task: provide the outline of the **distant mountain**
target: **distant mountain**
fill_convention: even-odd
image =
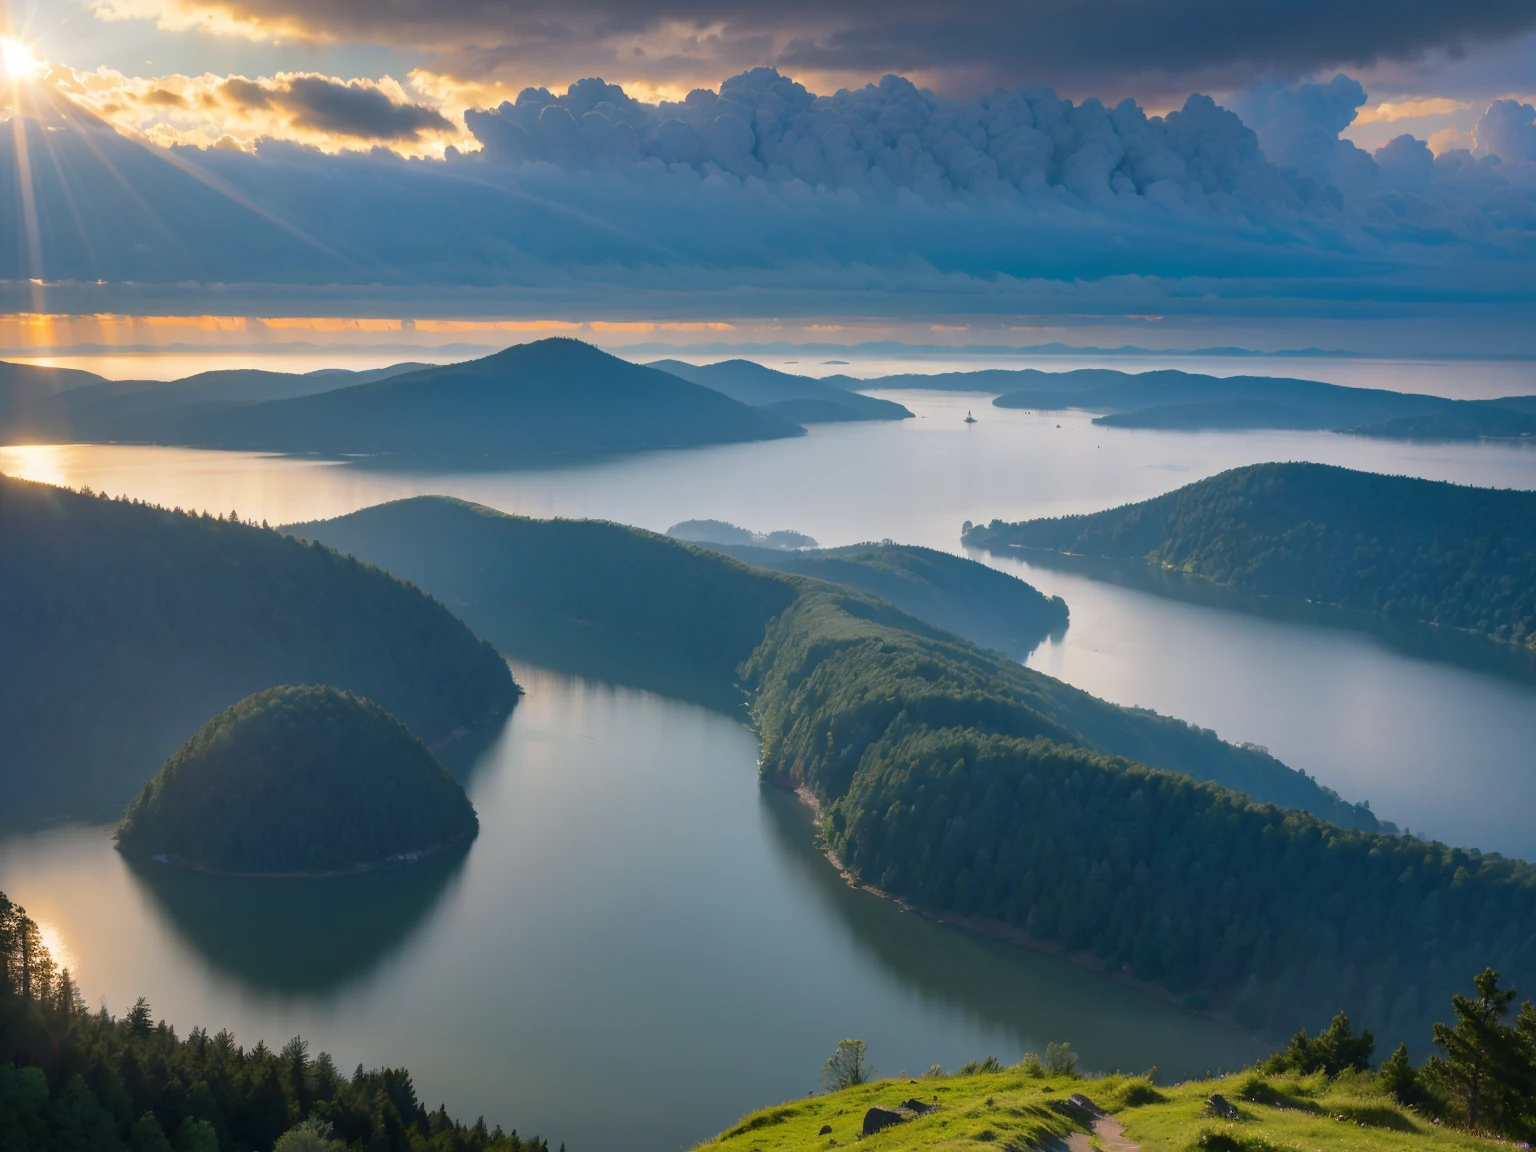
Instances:
[[[126,803],[170,754],[212,714],[252,693],[278,684],[327,683],[368,696],[432,742],[512,707],[519,692],[503,660],[431,597],[377,569],[260,528],[0,476],[0,628],[6,658],[0,661],[0,819],[96,814]]]
[[[913,414],[903,406],[894,402],[858,394],[813,378],[778,371],[742,358],[700,366],[669,359],[653,362],[650,366],[723,393],[743,403],[767,409],[797,423],[815,423],[869,420],[896,420],[912,418]]]
[[[171,381],[109,380],[82,372],[87,379],[66,390],[50,390],[0,414],[0,443],[136,441],[166,441],[175,439],[182,422],[192,417],[241,405],[307,395],[420,370],[428,365],[411,363],[358,372],[334,368],[301,375],[260,369],[213,370]]]
[[[1314,464],[1263,464],[1229,471],[1156,498],[1095,514],[973,527],[964,536],[968,544],[993,550],[1038,549],[1117,559],[1140,559],[1256,594],[1317,602],[1467,630],[1536,649],[1536,493],[1467,487]]]
[[[105,383],[105,378],[88,372],[0,361],[0,428],[15,418],[15,414],[33,404],[46,401],[68,391]]]
[[[1031,368],[1021,369],[989,369],[936,373],[905,373],[869,378],[858,378],[841,374],[821,378],[823,383],[848,390],[910,390],[953,391],[1000,394],[1028,387],[1048,387],[1065,376],[1089,378],[1101,376],[1104,380],[1126,374],[1106,369],[1081,369],[1066,373],[1047,372]]]
[[[982,646],[1022,660],[1052,633],[1068,626],[1068,607],[1060,597],[1047,597],[1025,581],[970,559],[914,545],[868,543],[836,548],[789,551],[749,545],[711,543],[712,547],[756,566],[864,589],[910,614]]]
[[[171,430],[171,442],[212,448],[490,462],[533,466],[647,450],[773,439],[804,434],[796,424],[660,370],[636,365],[570,338],[554,338],[512,347],[482,359],[417,371],[347,388],[189,417]]]
[[[1520,414],[1532,397],[1514,397],[1491,401],[1468,401],[1385,390],[1348,387],[1308,380],[1255,376],[1218,377],[1175,370],[1163,370],[1134,374],[1100,368],[1055,374],[1036,373],[1027,387],[998,396],[993,402],[996,407],[1047,410],[1073,408],[1104,413],[1094,423],[1112,427],[1177,430],[1232,429],[1340,430],[1356,434],[1398,438],[1472,439],[1483,437],[1515,437],[1536,433],[1536,410]]]
[[[737,545],[762,549],[790,550],[816,547],[818,542],[810,536],[791,530],[780,530],[767,533],[758,533],[724,521],[705,519],[679,522],[668,529],[666,534],[673,538],[695,543],[704,543],[714,545]]]

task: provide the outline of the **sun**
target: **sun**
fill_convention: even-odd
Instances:
[[[18,39],[11,37],[2,37],[0,41],[0,60],[3,64],[6,74],[13,80],[25,80],[33,78],[43,70],[43,63],[36,59],[27,45]]]

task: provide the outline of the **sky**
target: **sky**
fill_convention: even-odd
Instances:
[[[20,343],[250,339],[284,318],[370,321],[381,331],[451,335],[443,325],[617,325],[689,339],[865,336],[928,341],[1394,349],[1536,353],[1536,7],[1527,0],[1326,4],[1312,0],[1130,0],[826,3],[655,0],[11,0],[2,68],[11,131],[0,135],[0,204],[16,224],[0,237],[0,305]]]

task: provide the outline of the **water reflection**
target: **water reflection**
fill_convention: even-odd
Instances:
[[[135,886],[157,906],[178,935],[215,970],[258,992],[287,994],[331,992],[368,975],[428,924],[446,895],[457,885],[471,847],[462,847],[414,865],[355,876],[308,881],[215,877],[129,859],[127,865]]]
[[[1235,1069],[1267,1052],[1274,1046],[1221,1022],[1181,1009],[1085,968],[971,931],[935,923],[868,893],[851,888],[816,847],[811,814],[792,794],[778,787],[762,787],[762,820],[782,858],[793,868],[798,885],[847,928],[851,942],[861,956],[932,1009],[959,1013],[980,1029],[1002,1029],[1005,1049],[988,1054],[1010,1061],[1028,1051],[1043,1052],[1047,1042],[1068,1041],[1081,1056],[1084,1068],[1095,1071],[1144,1071],[1163,1061],[1167,1073],[1184,1077],[1204,1070],[1198,1063]],[[1168,1044],[1170,1019],[1178,1019],[1185,1043],[1173,1048]]]
[[[1446,664],[1470,671],[1495,675],[1525,685],[1536,685],[1536,651],[1513,644],[1501,643],[1462,630],[1388,618],[1375,613],[1265,596],[1232,589],[1192,575],[1140,561],[1066,555],[1045,551],[966,549],[968,555],[977,560],[1023,561],[1029,565],[1152,594],[1176,601],[1239,613],[1285,624],[1304,625],[1367,634],[1388,650],[1413,659]]]

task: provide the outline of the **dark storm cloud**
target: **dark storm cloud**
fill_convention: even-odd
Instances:
[[[292,80],[286,89],[266,92],[267,99],[289,113],[296,125],[318,131],[366,140],[397,141],[414,139],[429,131],[453,131],[453,125],[436,110],[419,105],[395,102],[380,90],[359,85],[346,84],[319,77],[300,77]]]
[[[1408,59],[1439,48],[1453,52],[1536,27],[1536,5],[1529,0],[1363,0],[1342,4],[1334,0],[983,0],[940,6],[929,0],[858,0],[833,6],[814,0],[595,0],[406,0],[380,6],[375,0],[335,0],[319,6],[303,0],[220,0],[219,9],[307,30],[315,36],[447,50],[455,64],[493,70],[499,65],[537,66],[542,60],[580,71],[583,63],[615,80],[627,75],[683,73],[689,61],[786,66],[801,71],[879,74],[885,71],[943,73],[1010,84],[1025,80],[1059,84],[1140,75],[1227,82],[1251,79],[1251,73],[1303,73],[1326,67]],[[212,6],[212,0],[165,0],[187,11]],[[667,42],[637,54],[637,38],[658,36]]]

